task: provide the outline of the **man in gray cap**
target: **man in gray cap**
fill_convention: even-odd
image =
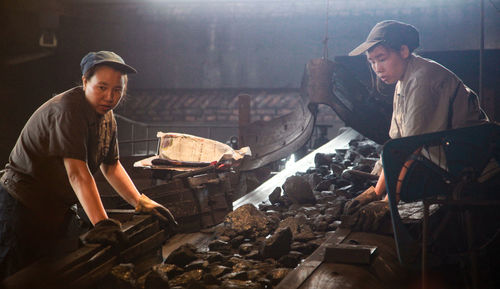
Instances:
[[[477,95],[462,82],[455,74],[436,62],[421,57],[413,53],[419,45],[419,33],[414,26],[394,20],[387,20],[378,23],[373,27],[365,41],[349,53],[350,56],[365,54],[372,69],[378,78],[386,84],[396,84],[393,105],[393,112],[389,134],[390,138],[398,138],[481,124],[487,121],[487,117],[480,108]],[[383,171],[375,187],[371,187],[354,199],[346,204],[346,210],[347,214],[354,214],[363,206],[373,201],[382,199],[386,188]],[[378,203],[379,206],[386,206],[386,203]]]
[[[73,208],[76,203],[80,204],[94,227],[88,233],[84,241],[90,243],[98,243],[121,246],[126,240],[119,221],[108,218],[104,208],[94,179],[92,175],[99,169],[119,195],[138,211],[154,214],[167,223],[177,225],[168,209],[139,193],[119,160],[116,132],[116,122],[112,112],[124,94],[128,82],[127,73],[137,73],[134,68],[125,63],[123,59],[114,52],[107,51],[89,52],[81,61],[82,79],[83,84],[53,97],[36,110],[25,125],[13,150],[0,181],[0,280],[55,250],[54,245],[60,240],[68,237],[68,225],[73,222],[75,215]]]

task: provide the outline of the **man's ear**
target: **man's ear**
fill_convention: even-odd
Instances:
[[[403,59],[407,59],[408,58],[410,54],[409,49],[407,45],[402,45],[400,49],[400,54]]]
[[[82,75],[82,80],[83,90],[87,89],[86,88],[87,80],[84,75],[83,77]]]

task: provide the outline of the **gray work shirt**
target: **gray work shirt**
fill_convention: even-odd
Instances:
[[[44,215],[52,215],[53,218],[60,219],[67,209],[78,200],[70,185],[63,158],[74,158],[86,162],[91,173],[96,172],[102,163],[113,164],[118,160],[118,149],[116,137],[116,123],[112,110],[103,115],[99,115],[86,99],[82,87],[75,87],[50,99],[34,112],[23,129],[6,165],[6,172],[2,178],[2,184],[12,196],[19,200],[25,206]]]

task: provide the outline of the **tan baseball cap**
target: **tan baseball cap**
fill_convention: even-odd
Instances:
[[[406,45],[413,49],[419,46],[419,32],[414,26],[401,22],[393,20],[386,20],[376,24],[372,29],[365,41],[349,53],[349,56],[356,56],[361,54],[378,44],[384,42],[395,45]]]

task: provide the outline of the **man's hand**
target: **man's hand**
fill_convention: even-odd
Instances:
[[[165,207],[158,203],[152,200],[144,194],[141,194],[139,201],[135,209],[136,213],[148,213],[156,216],[165,223],[170,224],[175,227],[179,226],[171,212]]]
[[[354,231],[372,232],[383,233],[391,233],[391,224],[389,206],[387,201],[374,201],[367,204],[360,209],[352,215],[346,216],[342,221],[341,227],[345,228],[349,228]]]
[[[357,212],[360,208],[369,203],[378,200],[380,200],[380,197],[376,194],[375,189],[373,186],[371,186],[355,198],[351,200],[347,201],[344,207],[344,215],[351,215]]]
[[[94,228],[92,229],[84,236],[83,241],[86,243],[95,243],[107,245],[117,246],[121,246],[127,243],[128,239],[124,232],[121,229],[121,225],[119,221],[110,218],[102,220],[95,224]]]

